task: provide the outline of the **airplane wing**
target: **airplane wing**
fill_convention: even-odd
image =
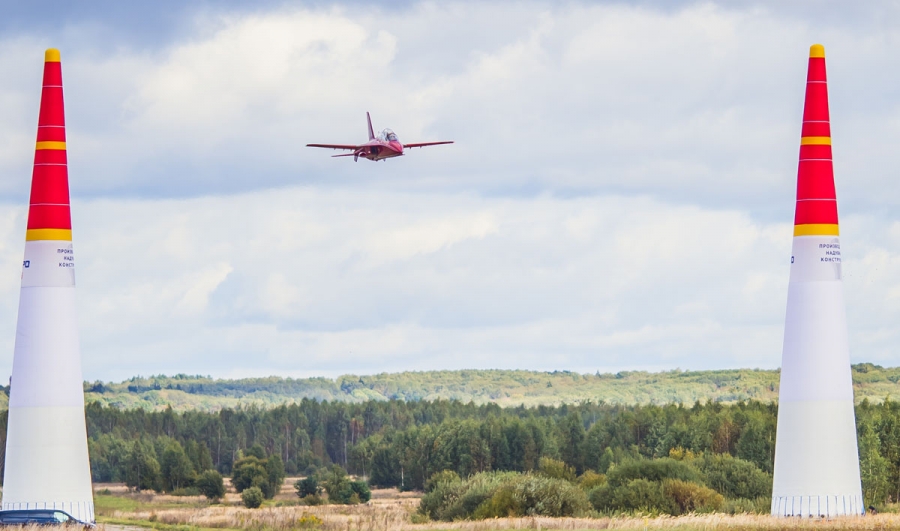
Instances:
[[[345,157],[354,156],[357,154],[353,153],[347,153],[343,154],[333,155],[332,158],[337,157]],[[318,147],[317,145],[316,147]]]
[[[359,146],[353,145],[329,144],[307,144],[306,147],[326,148],[335,149],[355,150]]]
[[[440,141],[436,142],[432,142],[416,143],[404,144],[403,147],[406,148],[411,148],[431,146],[435,145],[450,144],[455,143],[452,141]]]

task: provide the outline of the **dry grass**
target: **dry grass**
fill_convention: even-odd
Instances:
[[[460,522],[460,527],[456,527],[457,523],[451,523],[441,527],[445,529],[465,529],[471,531],[479,531],[491,529],[656,529],[689,530],[800,530],[814,529],[822,531],[827,530],[835,530],[900,529],[900,515],[881,515],[862,517],[847,517],[828,519],[775,518],[767,515],[740,515],[707,514],[673,517],[634,517],[589,519],[567,518],[531,518],[496,520],[492,522]]]
[[[337,505],[264,507],[259,509],[241,508],[239,499],[232,492],[223,505],[209,505],[200,497],[177,497],[147,493],[135,494],[119,488],[110,488],[110,493],[117,497],[139,499],[140,505],[134,510],[112,510],[105,515],[119,521],[134,521],[137,525],[149,523],[192,526],[200,528],[233,529],[252,531],[288,531],[308,529],[327,531],[438,530],[491,531],[523,529],[568,530],[609,529],[668,529],[685,531],[704,530],[867,530],[900,529],[900,514],[881,514],[872,516],[825,519],[774,518],[766,515],[730,515],[718,514],[648,517],[553,518],[541,517],[513,518],[473,521],[412,523],[420,498],[414,493],[400,493],[393,489],[374,490],[372,500],[367,504],[352,506]],[[297,501],[290,482],[286,482],[285,487],[275,501],[290,502]]]
[[[209,528],[285,531],[296,529],[313,528],[331,531],[420,530],[452,530],[475,531],[529,529],[557,529],[566,530],[599,529],[745,530],[859,530],[900,529],[900,515],[893,514],[827,519],[793,519],[775,518],[765,515],[689,515],[677,517],[558,518],[536,517],[497,519],[478,521],[436,522],[413,524],[411,518],[415,506],[408,503],[395,504],[370,504],[354,506],[272,507],[252,510],[238,507],[215,506],[196,509],[165,509],[157,511],[117,514],[117,518],[129,518]]]

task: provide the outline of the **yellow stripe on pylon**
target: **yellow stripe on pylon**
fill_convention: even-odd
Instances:
[[[831,145],[831,137],[801,137],[801,145]]]
[[[804,224],[802,225],[795,225],[794,230],[794,236],[839,236],[839,224]]]
[[[61,241],[72,241],[72,233],[71,229],[28,229],[26,232],[26,241],[50,240]]]
[[[54,141],[37,141],[35,150],[66,150],[66,142]]]

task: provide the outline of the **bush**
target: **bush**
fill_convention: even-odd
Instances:
[[[589,495],[590,502],[596,510],[601,512],[640,511],[654,513],[676,514],[676,508],[672,499],[665,494],[661,482],[644,479],[633,479],[624,484],[614,486],[608,483],[592,490]]]
[[[463,483],[459,476],[454,473],[455,478],[445,475],[441,472],[434,475],[426,484],[427,491],[420,500],[419,513],[427,517],[432,520],[438,519],[444,508],[450,501],[456,497],[463,487]],[[439,478],[435,477],[441,474]],[[435,479],[441,479],[436,482]]]
[[[232,471],[232,484],[237,492],[241,492],[245,489],[251,487],[258,487],[267,499],[273,499],[279,492],[285,475],[283,462],[278,455],[273,455],[266,458],[259,458],[263,453],[262,447],[257,444],[247,450],[247,456],[240,459],[234,463]]]
[[[334,464],[327,472],[322,475],[322,483],[324,488],[328,495],[329,503],[340,504],[347,504],[351,503],[351,498],[355,493],[345,470],[340,465]]]
[[[578,516],[592,509],[584,490],[564,479],[552,478],[539,474],[507,472],[478,473],[464,481],[454,475],[444,474],[429,481],[429,492],[424,495],[420,503],[419,513],[432,519],[449,521],[465,518],[484,518],[533,515],[554,516]]]
[[[714,490],[704,486],[679,480],[666,480],[663,484],[663,492],[674,501],[677,510],[674,514],[683,514],[691,512],[713,512],[721,509],[724,503],[724,497]]]
[[[596,487],[606,483],[606,476],[603,474],[598,474],[592,470],[588,470],[578,477],[577,482],[580,487],[585,490],[588,491]]]
[[[474,475],[464,481],[447,481],[438,483],[432,486],[432,491],[424,496],[420,502],[419,511],[434,520],[452,520],[469,517],[482,503],[491,498],[497,489],[508,479],[520,475],[514,472],[482,472]]]
[[[294,486],[298,497],[303,498],[307,496],[318,495],[320,491],[320,487],[318,486],[318,482],[314,476],[308,476],[307,478],[301,479],[294,483]]]
[[[257,508],[261,506],[265,498],[265,497],[261,489],[257,487],[250,487],[243,490],[241,494],[241,498],[245,507],[250,508]]]
[[[705,484],[728,498],[742,498],[753,499],[771,496],[772,482],[772,476],[763,471],[751,462],[736,458],[728,454],[718,454],[705,456],[695,462],[703,475]]]
[[[590,502],[598,512],[626,512],[639,511],[652,513],[677,515],[693,512],[710,512],[722,509],[725,501],[723,496],[712,489],[696,483],[673,479],[668,479],[661,481],[650,481],[646,479],[634,479],[623,485],[615,486],[608,484],[597,487],[589,493]]]
[[[571,482],[575,481],[576,477],[575,469],[562,461],[544,457],[539,459],[539,473],[547,477],[552,478],[565,480]]]
[[[317,493],[312,495],[308,495],[300,499],[300,503],[310,506],[316,506],[324,504],[326,502]]]
[[[591,506],[584,491],[567,481],[562,479],[526,474],[510,478],[499,487],[490,499],[482,503],[472,515],[476,518],[485,518],[527,516],[535,515],[557,517],[579,516],[590,510]]]
[[[435,473],[424,483],[424,491],[426,494],[432,491],[437,484],[449,482],[460,482],[461,480],[459,474],[451,470],[445,470]]]
[[[350,483],[351,488],[354,493],[354,495],[358,497],[358,503],[364,503],[368,502],[371,498],[371,491],[366,481],[358,480],[360,481],[354,481]]]
[[[701,484],[703,483],[700,472],[687,462],[679,461],[669,458],[660,458],[651,460],[630,460],[610,469],[607,473],[607,482],[614,487],[623,486],[636,479],[644,479],[650,481],[657,482],[667,479],[676,479]]]
[[[216,470],[207,470],[199,475],[195,483],[196,489],[209,500],[217,500],[224,497],[226,491],[222,477]]]
[[[246,489],[255,486],[260,487],[261,482],[267,482],[268,478],[268,473],[265,467],[265,462],[256,457],[251,455],[240,459],[234,463],[232,471],[232,484],[237,492],[240,493]]]
[[[461,490],[455,499],[451,498],[439,515],[441,520],[453,520],[468,517],[473,514],[482,503],[491,498],[496,490],[503,482],[516,474],[512,473],[492,473],[486,472],[474,475],[461,485]]]

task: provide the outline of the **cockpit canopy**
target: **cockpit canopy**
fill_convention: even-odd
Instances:
[[[377,136],[378,140],[387,142],[394,141],[399,141],[397,135],[390,129],[385,129]]]

